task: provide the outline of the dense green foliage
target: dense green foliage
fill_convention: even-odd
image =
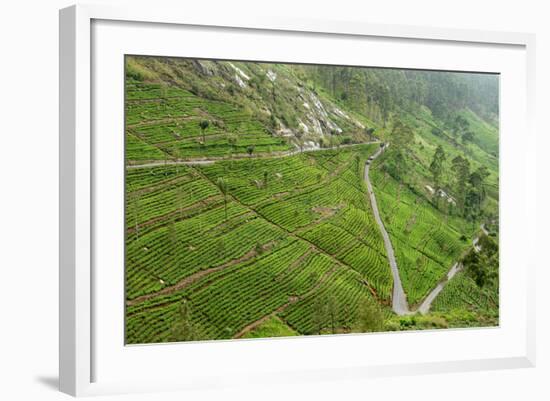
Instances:
[[[497,119],[498,112],[498,77],[494,75],[472,74],[459,74],[447,72],[368,68],[313,66],[302,66],[303,69],[315,84],[319,85],[334,97],[341,99],[346,106],[376,120],[387,122],[392,114],[400,114],[404,110],[413,111],[422,106],[429,108],[437,118],[450,123],[454,117],[454,111],[469,109],[489,120]]]
[[[243,338],[263,338],[278,337],[295,336],[298,334],[287,325],[279,318],[275,317],[270,317],[268,320],[260,324],[260,325],[244,335]]]

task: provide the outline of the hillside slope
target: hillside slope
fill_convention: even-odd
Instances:
[[[400,70],[128,56],[126,60],[126,257],[127,341],[131,343],[251,337],[267,333],[271,335],[296,335],[358,331],[366,310],[387,321],[368,330],[396,329],[392,303],[393,278],[380,229],[376,222],[364,179],[365,165],[371,163],[370,176],[382,219],[393,248],[408,305],[412,311],[470,249],[481,223],[491,225],[498,235],[498,119],[498,104],[494,89],[498,82],[493,76]],[[438,327],[498,323],[498,305],[489,303],[469,311],[462,289],[477,285],[466,269],[459,284],[442,291],[436,302]],[[493,273],[482,293],[494,296],[499,284]],[[405,318],[397,329],[426,328]],[[442,153],[439,174],[434,173],[434,157]],[[391,143],[375,161],[372,156],[381,152],[381,142]]]
[[[211,156],[220,157],[236,153],[246,153],[247,146],[255,146],[254,152],[271,152],[299,148],[314,148],[342,143],[363,142],[368,139],[367,128],[374,128],[375,124],[366,118],[344,111],[331,99],[308,85],[300,71],[289,65],[177,59],[162,59],[143,57],[128,57],[126,93],[128,145],[130,149],[128,161],[153,160],[161,158],[197,158]],[[210,121],[209,127],[202,132],[199,123],[204,120]]]

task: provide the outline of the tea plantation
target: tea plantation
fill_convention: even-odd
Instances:
[[[285,336],[372,331],[498,325],[498,128],[490,111],[480,106],[487,99],[460,107],[447,118],[417,100],[398,100],[391,82],[432,82],[421,75],[408,76],[375,70],[356,76],[353,68],[309,66],[127,56],[125,99],[125,224],[126,340],[128,344]],[[392,248],[411,315],[398,317],[392,308],[394,276],[389,262]],[[462,267],[430,305],[430,313],[423,316],[414,313],[457,261]],[[366,178],[372,183],[380,216],[390,239],[386,243],[369,197]],[[349,91],[359,84],[373,91],[365,98]],[[438,172],[434,154],[439,152],[443,170]],[[368,177],[364,176],[367,163],[371,166]],[[385,142],[390,145],[376,157]]]

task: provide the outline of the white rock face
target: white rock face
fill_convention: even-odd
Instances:
[[[281,127],[277,130],[277,134],[283,137],[292,137],[294,136],[293,131],[286,127],[282,122],[278,121],[280,126]]]
[[[299,111],[302,117],[298,119],[299,127],[307,134],[316,138],[318,142],[322,138],[332,132],[339,134],[343,133],[343,129],[339,127],[335,120],[337,118],[345,119],[362,129],[366,128],[361,123],[328,101],[326,103],[319,98],[314,92],[302,86],[295,86],[298,97],[304,109]],[[296,130],[292,130],[286,127],[278,120],[280,128],[277,130],[277,134],[284,137],[292,137],[296,135]],[[283,76],[278,77],[272,70],[266,70],[266,76],[271,80],[289,80]],[[315,146],[319,147],[319,143],[311,141]]]
[[[269,79],[273,82],[276,80],[277,76],[278,75],[274,72],[270,70],[268,70],[266,74]]]
[[[238,74],[235,74],[235,80],[240,87],[242,88],[246,88],[247,85],[245,83]]]
[[[365,129],[365,126],[361,123],[358,121],[354,119],[352,119],[353,123],[357,126],[362,129]]]
[[[322,116],[326,118],[328,118],[328,115],[323,105],[316,95],[311,92],[309,94],[312,101],[318,112]]]
[[[321,124],[318,118],[317,118],[311,113],[310,112],[307,116],[308,120],[309,123],[312,128],[314,133],[322,137],[323,133],[323,132]]]
[[[317,120],[317,122],[312,124],[314,128],[314,131],[320,135],[323,135],[322,125],[319,121],[323,121],[328,128],[337,132],[338,133],[343,133],[342,129],[335,123],[331,120],[327,112],[325,107],[318,97],[312,92],[309,92],[309,97],[314,106],[313,112],[317,115],[313,118]],[[340,112],[344,114],[341,110]]]
[[[348,115],[344,112],[338,108],[336,107],[334,107],[333,110],[335,114],[341,117],[346,119],[350,119]]]
[[[246,74],[239,68],[232,63],[229,63],[230,66],[244,79],[248,81],[251,78]]]
[[[329,119],[327,121],[328,126],[333,130],[334,130],[339,134],[343,132],[343,130],[336,124]]]
[[[303,145],[304,149],[312,149],[310,150],[316,149],[320,149],[320,147],[318,143],[313,141],[305,141]]]

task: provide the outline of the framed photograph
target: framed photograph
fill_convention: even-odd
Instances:
[[[60,390],[73,395],[208,388],[280,381],[323,380],[533,366],[535,359],[533,257],[529,235],[535,222],[535,142],[532,130],[534,36],[526,34],[375,25],[366,23],[260,18],[222,20],[148,9],[117,9],[101,6],[74,6],[60,11]]]

